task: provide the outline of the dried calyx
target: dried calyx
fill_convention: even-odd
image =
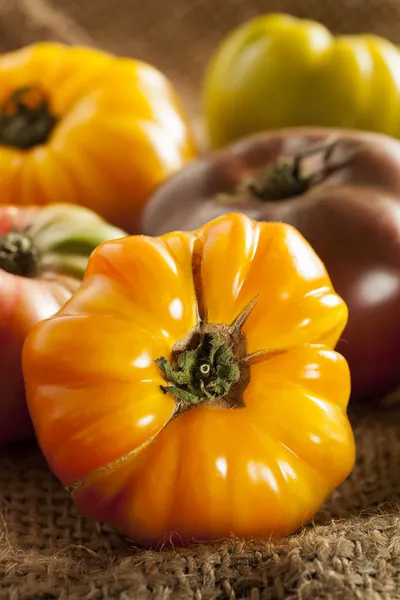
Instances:
[[[203,291],[201,276],[202,243],[198,239],[193,252],[192,271],[197,302],[198,318],[197,324],[185,338],[177,342],[173,348],[171,358],[159,357],[156,362],[168,383],[160,388],[165,393],[171,393],[177,401],[177,409],[174,414],[183,412],[200,404],[207,404],[218,407],[240,408],[243,404],[243,392],[249,381],[249,370],[252,357],[248,356],[245,336],[242,331],[242,326],[256,304],[258,297],[254,298],[231,325],[207,323],[207,311]]]
[[[303,194],[314,185],[326,177],[330,170],[329,160],[338,142],[336,138],[331,138],[320,144],[318,144],[291,157],[279,157],[268,171],[264,181],[260,183],[253,180],[245,182],[248,190],[257,198],[264,201],[279,200]],[[307,166],[307,159],[316,159],[316,162]]]
[[[34,277],[38,275],[39,269],[39,254],[31,239],[25,235],[15,232],[11,232],[0,236],[0,268],[11,274],[26,277]]]
[[[360,151],[361,145],[348,153],[343,161],[335,163],[331,160],[333,152],[340,142],[336,137],[332,137],[303,151],[291,157],[282,156],[266,169],[260,169],[258,173],[242,181],[233,194],[221,194],[215,199],[222,204],[246,204],[251,198],[264,202],[282,200],[302,195],[314,186],[324,180],[327,176],[348,164],[355,154]]]
[[[0,144],[25,150],[46,142],[57,122],[57,118],[51,113],[48,101],[44,92],[38,86],[28,86],[17,89],[5,101],[0,108]]]

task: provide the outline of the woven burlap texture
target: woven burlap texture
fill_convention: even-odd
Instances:
[[[23,44],[48,39],[74,44],[83,44],[142,59],[151,62],[173,80],[192,116],[196,118],[199,107],[199,88],[205,66],[216,46],[229,30],[255,15],[267,12],[286,12],[295,16],[315,19],[325,24],[335,33],[350,33],[373,32],[400,44],[400,0],[145,0],[56,0],[0,0],[0,51],[17,48]]]
[[[49,472],[38,450],[33,445],[25,445],[2,452],[0,469],[1,499],[0,538],[0,600],[67,599],[96,599],[213,600],[248,598],[252,600],[329,599],[391,600],[400,597],[400,464],[400,410],[358,412],[352,416],[358,447],[357,465],[352,475],[330,498],[312,523],[295,535],[283,540],[245,543],[239,540],[228,540],[182,549],[151,551],[138,550],[131,543],[107,528],[78,516],[68,495]]]
[[[333,599],[388,600],[400,598],[400,410],[358,409],[351,416],[355,431],[358,451],[357,464],[353,474],[329,499],[314,521],[298,533],[281,541],[245,542],[238,540],[226,540],[190,548],[145,552],[106,527],[78,516],[68,495],[49,471],[37,448],[32,443],[0,451],[0,600],[75,599],[233,600]],[[335,32],[375,32],[400,44],[400,0],[149,0],[145,3],[138,0],[0,0],[0,50],[7,51],[38,40],[49,39],[72,44],[84,44],[147,60],[161,69],[174,81],[192,118],[197,121],[199,110],[199,88],[204,67],[214,47],[228,30],[248,18],[266,11],[281,11],[322,21]]]

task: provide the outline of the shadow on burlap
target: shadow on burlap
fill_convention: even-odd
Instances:
[[[390,600],[400,598],[400,410],[376,411],[359,409],[352,416],[358,451],[357,465],[352,475],[329,499],[312,524],[285,540],[244,543],[240,540],[227,540],[185,549],[145,552],[109,529],[78,516],[67,494],[48,470],[36,446],[28,444],[0,451],[0,600],[77,599],[231,600],[335,599]],[[175,82],[192,117],[197,119],[199,106],[198,91],[204,66],[216,44],[229,29],[247,18],[264,11],[284,11],[322,21],[336,32],[372,31],[400,43],[400,0],[148,0],[146,5],[138,0],[52,0],[0,0],[0,50],[5,51],[42,39],[51,39],[73,44],[84,44],[147,60],[161,69]]]

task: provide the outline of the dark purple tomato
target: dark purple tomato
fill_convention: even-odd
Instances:
[[[353,398],[375,399],[400,386],[400,142],[383,135],[332,129],[299,128],[259,134],[244,139],[193,162],[158,188],[148,203],[143,215],[142,230],[145,234],[157,236],[174,230],[191,230],[224,213],[243,212],[257,220],[286,222],[296,227],[311,244],[325,264],[336,290],[345,300],[349,309],[349,321],[337,348],[348,360],[352,375]]]

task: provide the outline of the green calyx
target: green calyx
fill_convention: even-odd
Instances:
[[[28,86],[17,89],[13,93],[4,103],[0,108],[0,144],[25,150],[44,143],[48,140],[51,133],[57,122],[56,117],[51,113],[46,95],[37,86]]]
[[[22,234],[12,232],[0,236],[0,269],[1,269],[11,274],[26,277],[35,277],[38,273],[38,267],[39,257],[37,249],[32,242],[30,238]]]
[[[197,310],[197,323],[184,338],[176,342],[173,347],[171,361],[163,356],[155,361],[168,383],[159,387],[164,394],[170,393],[175,399],[174,417],[201,404],[219,408],[239,409],[244,406],[243,393],[249,381],[251,355],[247,354],[246,338],[242,331],[242,327],[258,300],[258,296],[253,299],[230,325],[222,323],[208,323],[208,314],[202,278],[202,265],[204,245],[202,238],[198,236],[193,243],[192,258],[192,274]]]
[[[157,359],[157,364],[171,385],[160,386],[164,393],[171,393],[176,399],[189,404],[196,404],[205,399],[218,399],[226,396],[234,385],[239,381],[241,373],[233,351],[226,343],[222,342],[217,332],[198,334],[199,341],[195,348],[186,350],[180,353],[172,364],[164,357]]]

